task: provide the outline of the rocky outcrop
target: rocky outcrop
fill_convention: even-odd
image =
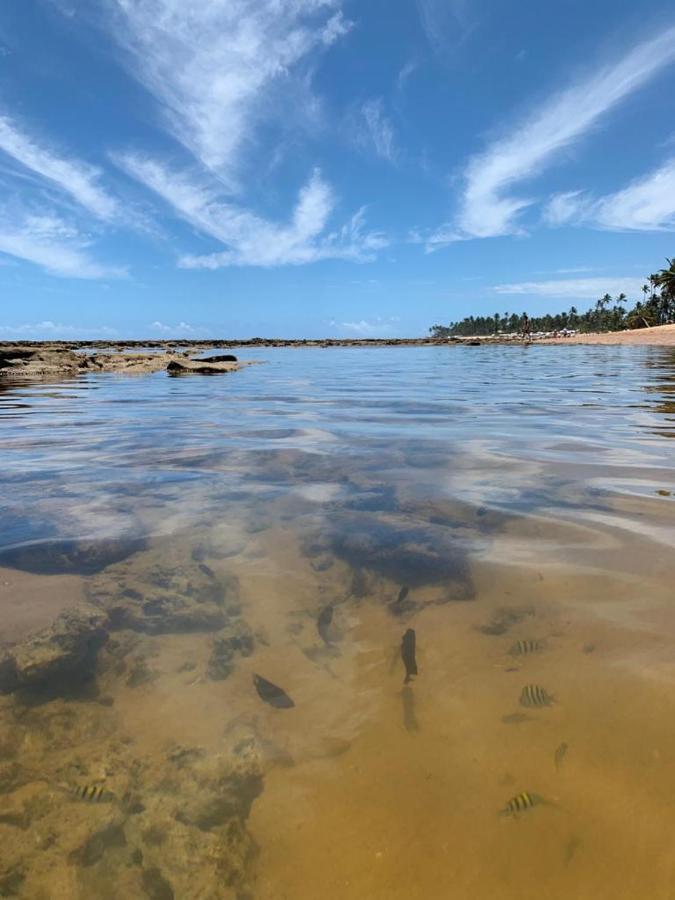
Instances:
[[[215,637],[213,643],[212,650],[208,665],[207,674],[211,680],[222,680],[228,677],[234,669],[235,660],[237,656],[249,657],[253,652],[255,647],[254,636],[249,626],[244,622],[240,620],[232,624],[225,635]]]
[[[89,583],[87,590],[89,601],[108,615],[113,629],[126,629],[153,634],[199,631],[217,631],[227,625],[232,611],[230,607],[237,599],[208,567],[195,562],[187,555],[176,554],[171,561],[161,555],[144,554],[137,562],[133,560],[111,567]]]
[[[120,538],[122,539],[80,540],[76,539],[31,541],[3,549],[0,553],[0,566],[16,569],[36,574],[48,575],[69,573],[87,575],[98,573],[110,565],[118,562],[145,548],[145,540],[141,538]]]
[[[65,680],[83,681],[91,677],[95,670],[98,649],[107,641],[107,616],[96,608],[82,605],[65,611],[56,620],[52,626],[37,633],[33,637],[6,650],[0,659],[0,690],[10,692],[20,688],[30,688],[45,687],[55,689]]]
[[[219,358],[207,360],[192,360],[188,359],[172,360],[167,365],[167,372],[172,375],[202,374],[207,375],[227,373],[235,371],[240,367],[233,356],[228,362],[223,358]]]
[[[157,347],[156,352],[124,352],[130,347],[141,345],[147,348],[142,342],[133,342],[110,345],[104,342],[63,344],[56,342],[37,342],[28,344],[0,344],[0,378],[37,378],[41,379],[75,377],[82,373],[113,372],[133,374],[144,374],[165,370],[172,374],[213,374],[236,371],[247,363],[240,363],[230,354],[212,357],[206,360],[177,359],[177,351],[165,343],[150,342],[151,347]],[[109,352],[92,351],[94,346]]]
[[[0,376],[29,377],[46,377],[64,375],[77,375],[80,366],[81,358],[75,353],[65,348],[53,347],[33,347],[21,345],[6,345],[0,347]]]

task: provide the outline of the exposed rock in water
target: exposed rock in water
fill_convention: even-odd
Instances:
[[[75,574],[88,575],[100,572],[110,565],[119,562],[145,548],[145,540],[140,538],[123,538],[121,539],[79,540],[75,539],[34,541],[9,547],[0,551],[0,566],[17,569],[35,574]]]
[[[95,671],[98,649],[107,641],[108,617],[98,609],[84,605],[67,610],[60,615],[52,626],[37,633],[33,637],[10,648],[0,658],[0,690],[7,692],[26,687],[48,687],[55,690],[63,680],[77,679],[83,681],[91,677]]]
[[[232,354],[224,354],[220,355],[213,355],[202,359],[196,360],[191,360],[198,362],[218,363],[227,362],[237,362],[238,360],[236,356]]]
[[[167,372],[171,375],[202,374],[211,375],[232,372],[238,370],[238,364],[235,360],[231,361],[199,360],[182,359],[180,360],[171,360],[167,366]]]
[[[0,376],[46,377],[58,375],[76,375],[80,366],[81,358],[75,353],[65,348],[30,347],[25,345],[16,345],[0,347]]]
[[[334,554],[344,560],[356,570],[371,570],[395,582],[408,584],[412,587],[426,585],[443,585],[447,590],[447,599],[466,600],[474,596],[466,552],[451,529],[440,526],[423,524],[401,517],[378,517],[366,515],[342,515],[333,520],[331,531],[327,537],[327,543]]]
[[[237,654],[246,657],[252,655],[255,645],[255,641],[252,631],[244,621],[236,621],[224,636],[219,636],[214,639],[212,651],[208,666],[208,677],[213,680],[222,680],[228,677],[234,669],[234,661]]]
[[[228,593],[226,587],[208,567],[199,565],[186,554],[172,554],[170,563],[163,554],[149,553],[111,568],[89,583],[87,590],[90,601],[108,613],[112,627],[116,629],[124,628],[154,634],[193,631],[217,631],[228,623],[230,611],[227,607]]]

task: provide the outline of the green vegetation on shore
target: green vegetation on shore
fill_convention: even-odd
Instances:
[[[632,306],[624,293],[614,298],[607,294],[597,300],[594,306],[581,314],[573,305],[569,311],[529,318],[529,326],[532,332],[553,332],[567,330],[583,332],[609,332],[667,324],[675,321],[675,258],[666,260],[669,266],[650,276],[642,289],[644,299],[636,301]],[[479,336],[522,332],[526,315],[506,312],[487,316],[471,316],[448,325],[435,325],[430,328],[430,335],[435,338],[444,338],[452,336]]]

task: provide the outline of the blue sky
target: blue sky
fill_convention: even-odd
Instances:
[[[170,0],[5,0],[0,7],[0,338],[396,336],[424,334],[430,325],[466,315],[585,308],[606,291],[637,297],[644,277],[675,253],[675,13],[669,1],[575,0],[550,4],[525,0]]]

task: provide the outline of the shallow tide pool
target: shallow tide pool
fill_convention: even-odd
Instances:
[[[672,899],[675,889],[675,351],[659,347],[493,347],[245,350],[240,357],[261,362],[224,377],[92,376],[56,383],[0,383],[0,644],[0,881],[0,896],[43,898],[333,900],[483,898]],[[415,669],[401,642],[414,631]]]

